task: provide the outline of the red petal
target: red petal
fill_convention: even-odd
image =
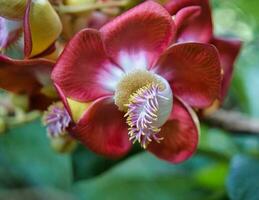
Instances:
[[[199,123],[197,118],[193,111],[181,101],[174,97],[174,103],[172,112],[170,118],[162,128],[159,135],[165,138],[159,143],[155,142],[151,142],[148,147],[148,150],[154,154],[158,157],[173,163],[178,163],[183,161],[187,159],[192,156],[196,149],[198,144],[199,132]]]
[[[9,91],[17,93],[25,93],[30,94],[38,93],[42,86],[50,83],[50,74],[52,67],[54,64],[53,62],[45,59],[18,60],[12,59],[2,55],[0,55],[0,87]]]
[[[72,119],[72,114],[71,110],[67,101],[67,99],[60,87],[56,84],[54,82],[54,85],[59,96],[64,106],[71,117]]]
[[[200,15],[194,18],[188,18],[191,20],[186,21],[185,25],[180,28],[177,32],[177,40],[181,42],[186,41],[205,42],[207,43],[211,39],[213,30],[212,29],[211,9],[208,0],[173,0],[175,1],[171,1],[165,5],[166,9],[169,11],[171,15],[174,15],[183,8],[190,6],[199,6],[201,7],[201,11]]]
[[[219,52],[221,64],[222,67],[224,72],[223,76],[221,92],[221,97],[223,100],[226,95],[230,84],[232,79],[234,63],[238,55],[241,48],[241,41],[237,40],[233,40],[220,38],[215,38],[212,40],[212,44],[214,44],[218,50]]]
[[[175,16],[175,23],[178,31],[181,27],[182,29],[182,26],[186,25],[187,21],[193,18],[198,16],[199,14],[200,16],[201,8],[200,6],[189,6],[187,7],[186,7],[182,9],[178,12],[177,13]]]
[[[163,51],[167,48],[173,37],[175,29],[173,21],[169,13],[160,5],[152,1],[148,1],[126,12],[113,20],[100,29],[109,54],[117,63],[127,71],[129,69],[134,67],[147,68],[151,66],[158,58]]]
[[[185,102],[194,107],[201,108],[209,106],[214,100],[220,96],[221,73],[221,69],[220,64],[218,53],[215,47],[209,44],[195,43],[180,43],[172,46],[161,58],[158,64],[158,73],[169,80],[170,84],[173,89],[174,94],[182,98]]]
[[[112,94],[112,92],[102,87],[101,83],[108,85],[109,81],[107,83],[104,73],[108,71],[112,67],[116,67],[112,65],[106,55],[102,40],[98,31],[91,29],[85,29],[76,34],[75,36],[68,44],[64,50],[57,63],[52,73],[52,78],[56,84],[58,84],[64,93],[65,96],[80,101],[86,101],[86,102],[94,100],[100,97]]]
[[[30,26],[30,14],[31,4],[31,0],[28,0],[26,6],[26,8],[24,18],[24,25],[23,23],[24,27],[24,54],[26,58],[27,56],[27,58],[31,55],[32,49],[32,42]]]
[[[74,130],[74,136],[78,139],[87,147],[93,151],[97,153],[105,156],[114,158],[122,156],[127,153],[131,146],[131,144],[129,141],[127,132],[127,127],[123,113],[118,110],[111,97],[104,97],[95,101],[88,109],[84,115],[80,120],[76,126]]]

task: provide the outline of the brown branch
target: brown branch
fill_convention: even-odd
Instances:
[[[259,119],[249,117],[239,112],[235,111],[232,111],[220,109],[215,112],[214,113],[204,117],[205,122],[206,122],[211,125],[214,126],[220,127],[226,130],[236,132],[243,133],[247,133],[258,134],[259,136]]]

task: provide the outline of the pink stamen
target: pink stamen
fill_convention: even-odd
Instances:
[[[161,129],[153,125],[158,119],[158,113],[159,107],[158,98],[168,99],[167,98],[159,94],[159,84],[148,84],[148,85],[138,90],[131,96],[129,102],[126,106],[128,107],[128,111],[125,115],[127,118],[127,122],[129,126],[129,139],[133,141],[134,144],[137,140],[143,148],[146,148],[149,143],[153,140],[159,143],[163,138],[159,137],[158,134]]]

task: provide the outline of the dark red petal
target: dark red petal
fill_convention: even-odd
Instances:
[[[199,6],[201,7],[201,11],[200,15],[194,18],[190,18],[186,21],[184,26],[177,30],[177,41],[182,42],[186,41],[205,42],[209,42],[212,36],[213,28],[211,14],[211,9],[208,0],[173,0],[171,1],[165,5],[165,8],[169,11],[171,15],[175,15],[176,14],[182,9],[189,6]]]
[[[173,109],[169,119],[166,123],[162,128],[158,136],[165,138],[159,143],[155,142],[151,142],[148,147],[148,150],[160,158],[173,163],[178,163],[183,161],[187,159],[192,156],[196,149],[198,144],[199,132],[199,123],[197,117],[192,109],[186,105],[181,101],[174,97]]]
[[[32,51],[32,42],[30,26],[30,21],[29,23],[30,17],[31,1],[32,0],[28,0],[26,6],[26,8],[24,18],[24,53],[25,57],[29,57]]]
[[[123,113],[118,110],[111,97],[104,97],[95,101],[88,109],[84,115],[79,121],[74,130],[74,136],[79,140],[87,147],[91,150],[97,153],[105,156],[114,158],[122,156],[127,153],[131,146],[131,144],[129,141],[127,132],[127,127]]]
[[[215,99],[220,97],[221,79],[221,70],[219,58],[218,53],[215,47],[209,44],[195,43],[180,43],[170,47],[167,52],[163,55],[158,63],[158,67],[157,72],[167,79],[173,89],[173,93],[178,96],[182,98],[185,102],[194,107],[201,108],[209,106]]]
[[[50,98],[46,96],[39,91],[39,93],[36,93],[30,96],[29,99],[29,109],[32,110],[41,110],[43,111],[47,109],[49,105],[51,105],[53,102],[59,100],[56,98],[57,99],[53,98]]]
[[[177,13],[175,16],[175,22],[177,29],[179,29],[183,26],[186,25],[187,21],[193,18],[194,17],[198,17],[196,16],[200,15],[201,11],[201,7],[199,6],[190,6],[186,7],[182,9],[178,12]]]
[[[212,43],[213,44],[215,45],[219,52],[221,65],[223,69],[223,76],[221,92],[221,97],[223,100],[226,95],[232,79],[234,63],[240,51],[241,47],[241,41],[237,40],[230,39],[226,39],[215,37],[217,38],[213,38]]]
[[[68,103],[67,98],[64,94],[60,87],[56,84],[54,82],[54,87],[55,87],[58,94],[64,106],[71,117],[72,119],[72,113],[70,107]]]
[[[107,71],[111,68],[116,66],[111,64],[109,60],[106,55],[102,40],[98,31],[93,29],[85,29],[76,34],[68,44],[56,64],[52,73],[52,78],[56,84],[58,84],[61,89],[66,97],[69,97],[75,100],[88,102],[96,99],[100,97],[112,94],[112,92],[102,87],[101,82],[105,80],[106,77],[101,74]],[[102,84],[108,84],[107,82]]]
[[[46,85],[50,83],[50,75],[52,67],[54,64],[53,62],[45,59],[18,60],[12,59],[2,55],[0,55],[0,88],[13,92],[18,93],[26,93],[30,95],[34,93],[38,93],[42,86],[46,84]]]
[[[100,29],[102,35],[109,54],[120,66],[127,70],[127,69],[135,67],[146,68],[151,67],[160,55],[168,46],[174,36],[175,26],[169,13],[160,5],[152,1],[148,1],[142,4],[141,4],[126,12],[113,20]]]

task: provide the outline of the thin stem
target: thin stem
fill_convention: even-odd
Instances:
[[[210,115],[204,117],[203,120],[209,124],[213,126],[216,126],[224,129],[230,131],[247,134],[247,133],[254,134],[258,134],[259,136],[259,119],[255,118],[252,118],[241,113],[236,111],[226,110],[220,109]]]
[[[113,7],[123,7],[127,5],[129,1],[130,0],[126,0],[122,1],[111,1],[99,3],[87,4],[78,5],[70,6],[66,6],[62,5],[58,6],[54,6],[54,7],[58,12],[62,13],[71,14],[87,12],[92,10],[108,8]]]

